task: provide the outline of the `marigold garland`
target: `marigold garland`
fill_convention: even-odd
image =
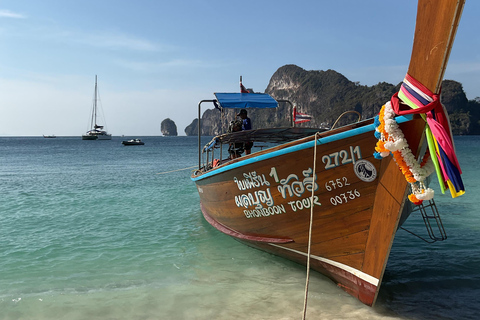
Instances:
[[[425,200],[431,200],[435,194],[433,190],[425,187],[424,181],[434,170],[433,164],[430,160],[427,152],[424,156],[420,165],[410,149],[402,131],[395,120],[395,114],[390,102],[387,102],[381,109],[378,116],[374,118],[376,129],[375,136],[379,139],[376,145],[375,150],[374,157],[380,159],[392,154],[393,157],[406,180],[410,183],[412,192],[408,197],[411,202],[417,205],[422,203]]]

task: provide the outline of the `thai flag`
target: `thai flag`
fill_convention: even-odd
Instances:
[[[303,113],[297,112],[296,107],[293,108],[293,113],[294,123],[300,123],[307,122],[312,120],[312,116],[308,115]]]
[[[252,91],[248,89],[246,89],[242,83],[242,76],[240,76],[240,92],[243,93],[252,93]]]

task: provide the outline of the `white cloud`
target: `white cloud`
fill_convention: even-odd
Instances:
[[[26,16],[21,14],[15,13],[11,11],[3,9],[0,9],[0,18],[2,17],[7,18],[11,18],[22,19],[26,18]]]

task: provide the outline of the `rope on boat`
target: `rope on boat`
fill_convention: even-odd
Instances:
[[[361,119],[361,114],[358,112],[354,110],[350,110],[352,111],[346,111],[341,114],[334,123],[330,129],[330,130],[334,129],[337,124],[342,117],[347,114],[352,113],[357,114],[358,116],[358,118],[356,122],[359,122]]]
[[[198,166],[197,164],[196,166],[188,167],[180,169],[173,170],[164,172],[156,173],[159,174],[164,174],[180,171],[190,169],[197,168]]]
[[[304,300],[304,304],[303,311],[302,320],[305,320],[306,314],[308,295],[309,281],[310,271],[311,249],[312,236],[313,220],[313,215],[315,184],[316,166],[317,144],[317,137],[319,133],[317,132],[315,135],[315,139],[313,163],[313,174],[312,185],[311,204],[309,228],[308,244],[307,261],[306,280]]]

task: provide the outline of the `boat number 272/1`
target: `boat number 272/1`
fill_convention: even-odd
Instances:
[[[350,146],[348,151],[346,150],[341,150],[337,152],[332,153],[328,155],[322,155],[322,161],[325,165],[326,170],[334,168],[338,166],[346,164],[351,163],[355,164],[356,160],[362,159],[360,147],[356,146],[354,147]]]

